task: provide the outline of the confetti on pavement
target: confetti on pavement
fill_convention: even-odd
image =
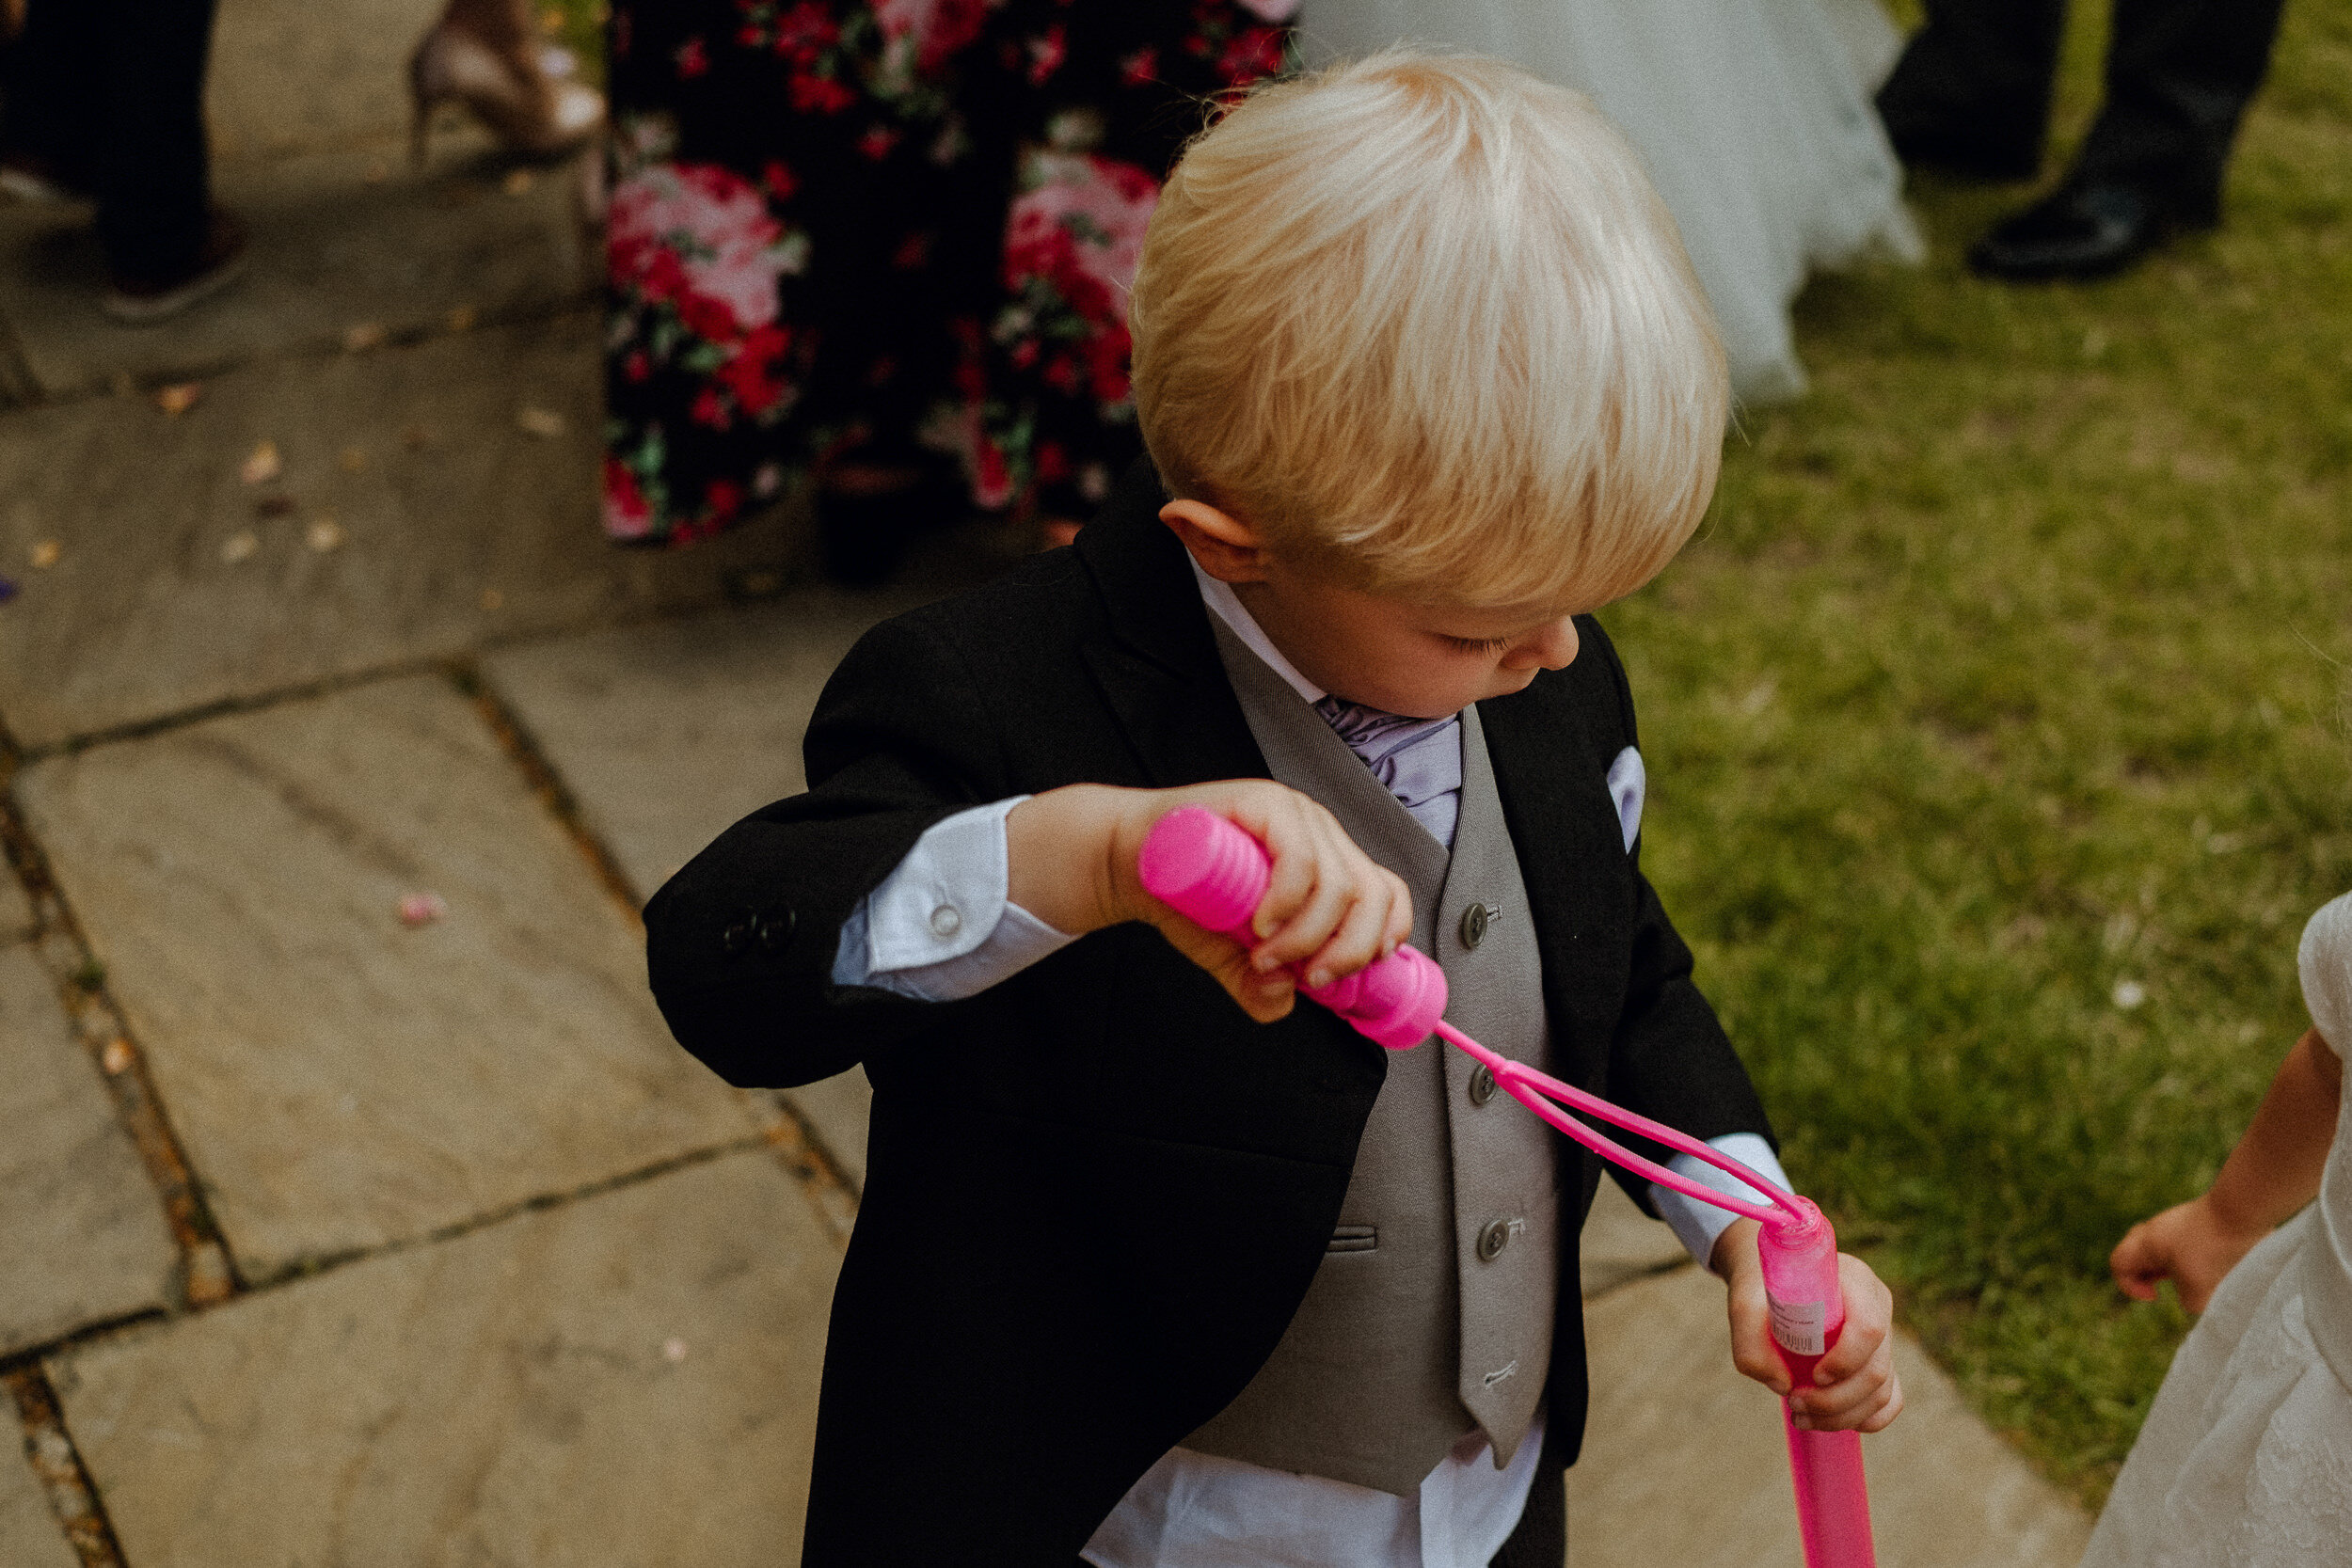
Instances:
[[[278,478],[282,472],[282,461],[274,441],[264,437],[243,462],[240,468],[240,476],[244,483],[250,485],[260,484]]]
[[[56,565],[61,558],[61,544],[53,539],[37,542],[32,547],[30,553],[30,563],[36,570],[47,570]]]
[[[566,428],[564,417],[555,411],[525,405],[516,415],[516,425],[527,434],[543,438],[552,438],[562,436]]]
[[[259,549],[259,539],[250,530],[235,534],[223,543],[220,551],[221,561],[227,564],[237,564],[252,557]]]
[[[448,914],[448,905],[439,895],[432,893],[415,893],[402,896],[398,906],[399,918],[404,926],[413,928],[438,922]]]
[[[200,383],[183,383],[164,387],[155,393],[155,400],[159,407],[168,416],[176,417],[188,411],[201,399],[203,388]]]

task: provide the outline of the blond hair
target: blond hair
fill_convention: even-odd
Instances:
[[[1305,77],[1260,86],[1196,138],[1171,175],[1148,229],[1131,302],[1136,401],[1145,442],[1170,489],[1248,520],[1278,553],[1319,562],[1353,586],[1460,606],[1616,598],[1661,570],[1698,524],[1716,481],[1728,397],[1724,360],[1703,293],[1634,150],[1585,98],[1497,60],[1396,49]]]

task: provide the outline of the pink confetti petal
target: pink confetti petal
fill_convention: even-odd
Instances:
[[[398,906],[399,917],[404,926],[413,928],[437,922],[448,914],[448,905],[439,895],[430,893],[416,893],[402,896]]]

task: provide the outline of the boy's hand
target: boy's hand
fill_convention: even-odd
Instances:
[[[1309,797],[1272,781],[1244,779],[1157,792],[1084,784],[1050,791],[1023,803],[1007,817],[1009,895],[1022,908],[1060,930],[1078,934],[1132,919],[1152,924],[1181,952],[1210,973],[1255,1020],[1270,1022],[1292,1010],[1296,986],[1287,969],[1295,964],[1311,989],[1335,981],[1394,950],[1411,933],[1411,898],[1402,880],[1356,847],[1330,813]],[[1271,882],[1254,918],[1254,947],[1202,930],[1144,891],[1136,871],[1143,838],[1166,813],[1187,803],[1204,806],[1236,822],[1266,847],[1272,860]]]
[[[1838,1266],[1847,1316],[1837,1342],[1817,1367],[1813,1386],[1794,1392],[1795,1424],[1802,1430],[1879,1432],[1898,1418],[1905,1402],[1891,1354],[1892,1293],[1862,1259],[1840,1253]],[[1720,1235],[1708,1265],[1726,1280],[1733,1356],[1737,1370],[1785,1398],[1791,1396],[1791,1379],[1770,1335],[1769,1312],[1757,1246],[1758,1222],[1740,1218]]]
[[[2153,1300],[2159,1281],[2171,1278],[2185,1308],[2201,1314],[2222,1277],[2269,1231],[2266,1226],[2249,1231],[2227,1225],[2205,1196],[2166,1210],[2131,1228],[2110,1255],[2110,1268],[2122,1291],[2137,1300]]]

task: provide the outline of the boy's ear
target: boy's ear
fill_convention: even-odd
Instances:
[[[1266,577],[1264,545],[1256,531],[1247,522],[1200,500],[1180,499],[1168,502],[1157,514],[1209,576],[1229,583],[1263,581]]]

